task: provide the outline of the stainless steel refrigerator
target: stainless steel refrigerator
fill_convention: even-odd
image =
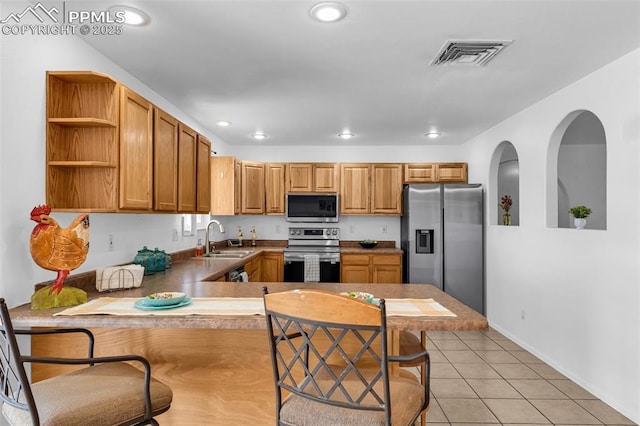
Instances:
[[[484,314],[484,252],[483,189],[480,184],[417,184],[405,186],[403,190],[403,215],[401,219],[401,247],[404,251],[403,260],[403,282],[432,284],[480,313]]]

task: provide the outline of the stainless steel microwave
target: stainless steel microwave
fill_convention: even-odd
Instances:
[[[334,193],[287,193],[286,198],[286,220],[290,222],[318,222],[327,223],[338,222],[339,218],[339,195]]]

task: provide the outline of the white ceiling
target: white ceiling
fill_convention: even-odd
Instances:
[[[84,37],[91,45],[198,121],[230,145],[260,144],[273,145],[394,145],[461,144],[508,117],[640,46],[640,1],[595,0],[475,1],[390,0],[344,1],[349,13],[345,20],[327,25],[309,19],[309,9],[318,2],[304,0],[152,1],[122,0],[122,4],[138,7],[152,18],[149,26],[138,28],[127,27],[120,36]],[[428,66],[446,40],[483,39],[514,40],[511,44],[485,66]],[[96,9],[100,3],[67,1],[68,7]],[[358,136],[349,141],[340,140],[336,135],[347,128]],[[264,131],[269,138],[259,143],[248,136],[258,129]],[[432,128],[437,128],[443,136],[432,141],[423,135]],[[232,126],[222,129],[215,125],[216,120],[232,120]]]

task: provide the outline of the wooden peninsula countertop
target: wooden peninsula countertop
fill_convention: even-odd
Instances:
[[[267,286],[271,293],[301,288],[312,288],[338,292],[353,291],[369,292],[380,298],[400,298],[433,299],[457,315],[456,317],[388,317],[388,328],[394,330],[477,330],[489,328],[485,317],[433,286],[426,284],[395,284],[363,283],[357,284],[260,282],[238,283],[212,281],[246,262],[266,249],[257,248],[254,253],[242,259],[188,258],[174,263],[170,270],[144,277],[141,288],[99,293],[93,288],[86,288],[89,300],[104,296],[115,297],[143,297],[154,292],[171,291],[181,291],[192,297],[262,297],[262,286]],[[75,326],[125,328],[199,328],[222,329],[262,329],[266,327],[264,317],[255,315],[249,316],[164,316],[160,315],[146,316],[111,316],[107,315],[53,316],[67,308],[31,310],[28,303],[10,310],[15,327],[71,327]]]
[[[211,424],[218,426],[257,425],[273,425],[275,421],[275,397],[265,318],[261,315],[232,316],[216,315],[172,316],[168,315],[130,316],[99,315],[53,316],[66,308],[31,310],[28,304],[11,309],[10,313],[16,327],[88,327],[96,336],[96,356],[135,354],[143,356],[151,363],[153,376],[170,386],[174,396],[170,410],[156,418],[164,426],[185,426]],[[432,298],[454,313],[457,317],[386,317],[391,336],[390,350],[397,350],[397,330],[431,330],[480,330],[489,328],[486,318],[433,286],[426,284],[349,284],[258,282],[242,283],[218,282],[214,280],[270,248],[260,248],[244,259],[214,259],[188,258],[175,262],[170,270],[144,277],[141,288],[99,294],[89,283],[86,289],[90,300],[103,296],[135,298],[162,291],[182,291],[193,297],[261,297],[263,285],[272,293],[299,288],[319,288],[332,291],[365,291],[381,298]],[[86,342],[82,337],[67,335],[52,340],[51,336],[32,337],[31,345],[32,355],[78,357],[78,348],[85,348]],[[34,383],[66,372],[77,367],[33,364],[31,372]]]

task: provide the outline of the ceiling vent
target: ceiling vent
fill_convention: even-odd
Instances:
[[[491,60],[503,49],[513,42],[510,40],[502,40],[498,41],[490,40],[475,41],[471,40],[461,40],[455,41],[449,40],[444,44],[429,66],[451,65],[455,64],[462,65],[471,65],[482,66],[486,64]]]

